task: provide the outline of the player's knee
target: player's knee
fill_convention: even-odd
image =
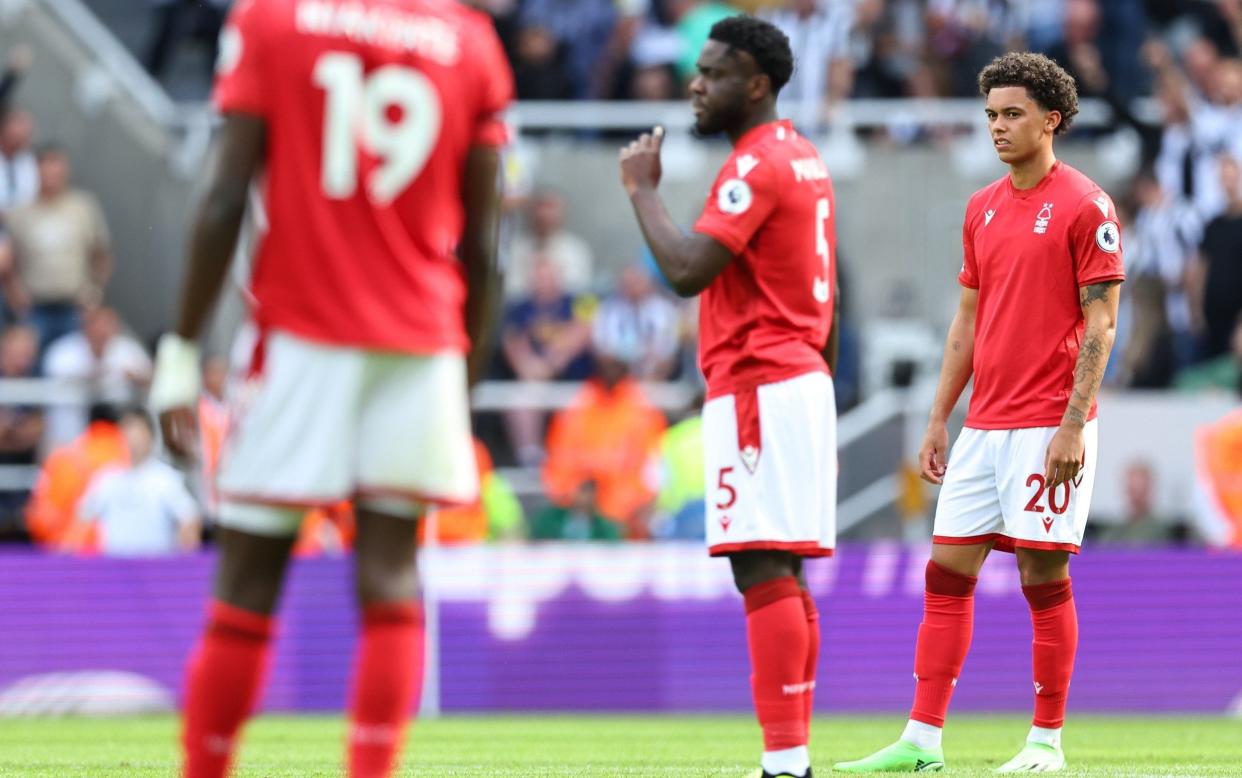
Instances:
[[[220,553],[213,593],[217,600],[241,609],[258,613],[269,614],[273,612],[280,593],[288,560],[294,539],[290,537],[269,537],[232,529],[221,529],[219,539]]]
[[[379,560],[368,560],[360,557],[355,560],[358,567],[356,575],[357,597],[361,604],[405,602],[417,599],[419,592],[417,571],[416,566],[412,560],[405,564],[387,564]]]
[[[742,593],[756,585],[782,577],[798,577],[801,571],[798,558],[786,552],[741,552],[730,556],[735,586]]]
[[[1018,549],[1017,562],[1022,586],[1034,586],[1061,580],[1069,577],[1069,553],[1058,551],[1044,551],[1025,549]]]

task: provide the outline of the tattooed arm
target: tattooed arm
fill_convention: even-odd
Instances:
[[[941,372],[926,433],[919,455],[920,472],[924,480],[938,484],[942,482],[947,465],[948,444],[947,421],[973,372],[973,358],[978,290],[964,287],[961,292],[959,306],[948,333]]]
[[[1045,478],[1049,488],[1074,478],[1082,466],[1084,449],[1083,430],[1102,381],[1114,340],[1121,282],[1116,280],[1080,287],[1080,303],[1085,321],[1084,334],[1074,373],[1073,390],[1059,429],[1051,441],[1046,455]]]

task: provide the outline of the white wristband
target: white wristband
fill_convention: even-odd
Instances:
[[[195,406],[199,397],[201,380],[199,362],[199,348],[196,342],[184,340],[173,332],[162,335],[157,348],[154,376],[149,395],[149,404],[157,414],[173,408]]]

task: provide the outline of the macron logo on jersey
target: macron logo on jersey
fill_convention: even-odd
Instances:
[[[996,211],[993,209],[985,211],[985,226],[987,226],[995,215]]]
[[[737,169],[739,177],[744,178],[759,164],[759,160],[751,154],[745,154],[737,159]]]
[[[1092,201],[1101,212],[1103,217],[1107,219],[1109,215],[1109,210],[1110,202],[1106,195],[1101,195]]]

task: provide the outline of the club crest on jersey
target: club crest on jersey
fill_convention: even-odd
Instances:
[[[1116,253],[1120,248],[1119,230],[1118,225],[1112,221],[1106,221],[1098,226],[1095,236],[1095,240],[1098,247],[1103,251],[1110,253]]]
[[[719,210],[725,213],[735,215],[745,213],[750,207],[753,200],[752,190],[746,182],[741,179],[730,179],[721,185],[717,194],[717,202]]]
[[[1034,234],[1046,234],[1052,214],[1053,203],[1044,202],[1042,209],[1039,212],[1035,221],[1033,230]]]

